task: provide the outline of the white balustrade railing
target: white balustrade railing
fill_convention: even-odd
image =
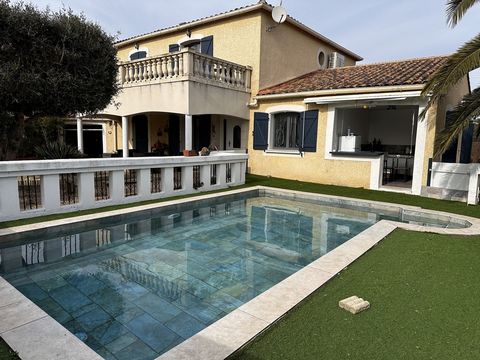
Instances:
[[[130,86],[160,82],[165,82],[181,80],[200,80],[222,86],[245,91],[249,91],[251,83],[251,68],[186,49],[181,51],[148,58],[124,62],[119,63],[119,82],[121,86]]]
[[[10,161],[0,162],[0,221],[17,219],[42,215],[94,208],[173,196],[191,194],[245,184],[246,161],[249,155],[234,153],[219,153],[211,156],[177,157],[159,157],[53,160],[25,161]]]

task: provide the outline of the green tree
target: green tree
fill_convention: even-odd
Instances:
[[[118,91],[116,80],[117,73],[116,50],[113,44],[115,39],[103,31],[100,26],[87,20],[83,15],[76,15],[70,10],[63,9],[55,12],[48,10],[40,10],[31,4],[17,3],[13,4],[8,0],[0,0],[0,122],[0,131],[4,131],[0,137],[8,140],[8,151],[0,151],[0,159],[10,158],[14,157],[18,149],[27,143],[24,138],[25,121],[34,123],[38,118],[53,117],[63,117],[79,113],[86,114],[93,114],[106,107]]]
[[[434,76],[426,85],[423,91],[423,96],[430,96],[429,102],[425,111],[434,103],[438,102],[442,96],[446,95],[462,78],[466,76],[473,70],[480,68],[480,33],[478,35],[458,49],[445,63]],[[463,101],[449,114],[449,124],[438,134],[436,146],[436,155],[442,154],[470,123],[480,115],[480,87],[463,97]],[[451,27],[455,27],[469,9],[479,2],[480,0],[447,0],[447,22]],[[480,135],[477,129],[477,136]]]

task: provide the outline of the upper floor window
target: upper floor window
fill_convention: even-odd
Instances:
[[[129,55],[130,60],[136,60],[140,59],[148,57],[147,56],[147,51],[145,50],[139,50],[134,52]]]
[[[190,37],[186,37],[181,39],[178,43],[172,44],[169,45],[169,53],[178,51],[182,49],[188,48],[198,52],[206,55],[213,56],[213,36],[202,37],[202,35],[191,35]]]

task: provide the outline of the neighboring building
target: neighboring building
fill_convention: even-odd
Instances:
[[[272,7],[263,2],[119,41],[116,45],[118,49],[120,93],[114,103],[94,119],[79,119],[76,126],[78,134],[82,134],[77,141],[79,147],[95,147],[95,155],[100,151],[120,156],[179,155],[184,150],[199,150],[206,145],[222,150],[249,151],[248,171],[252,173],[321,183],[409,192],[420,194],[428,182],[429,159],[433,156],[436,133],[444,127],[446,110],[451,110],[470,89],[467,77],[438,104],[430,108],[424,122],[419,117],[427,102],[420,94],[427,80],[445,62],[445,56],[356,66],[362,58],[290,17],[280,26],[271,19]],[[462,147],[460,143],[451,156],[457,161],[469,157],[469,148]]]

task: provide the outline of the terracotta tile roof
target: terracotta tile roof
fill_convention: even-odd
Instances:
[[[277,85],[266,88],[259,91],[258,95],[269,95],[340,89],[410,85],[424,84],[441,66],[447,60],[448,56],[438,56],[434,57],[422,58],[374,64],[351,66],[333,69],[323,69],[312,72],[282,83]]]

